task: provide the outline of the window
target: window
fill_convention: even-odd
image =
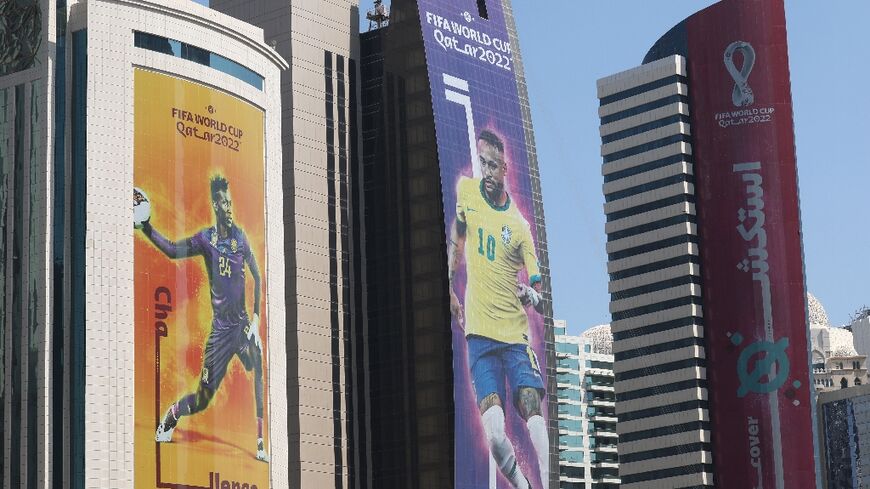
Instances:
[[[478,12],[480,17],[484,19],[489,19],[487,6],[486,4],[486,0],[477,0]]]
[[[559,358],[557,361],[557,366],[563,368],[575,370],[579,370],[579,360],[572,358]]]
[[[591,344],[587,344],[589,343],[585,344],[584,345],[584,352],[587,353],[591,353]]]
[[[181,58],[216,69],[253,86],[259,90],[263,89],[263,77],[255,72],[234,61],[201,48],[153,34],[134,31],[134,46],[145,49]]]
[[[840,387],[843,388],[847,388],[848,386],[848,381],[845,379],[847,378],[842,378],[840,382]]]
[[[584,459],[582,451],[574,451],[560,450],[560,460],[568,462],[582,463]]]
[[[857,376],[854,380],[854,384],[855,386],[859,386],[862,385],[862,382],[860,378],[858,377]]]

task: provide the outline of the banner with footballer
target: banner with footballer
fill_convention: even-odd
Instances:
[[[532,190],[525,136],[512,55],[502,3],[498,0],[489,0],[483,12],[474,0],[422,0],[418,1],[433,101],[444,208],[453,338],[455,421],[455,488],[460,489],[540,489],[548,486],[549,447],[545,388],[544,303],[542,295]]]
[[[135,69],[135,119],[133,213],[135,290],[135,460],[137,489],[174,488],[220,489],[226,487],[269,488],[268,392],[265,302],[264,111],[216,89],[151,71]]]

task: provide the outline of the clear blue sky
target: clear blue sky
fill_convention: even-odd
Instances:
[[[714,2],[709,0],[635,0],[601,1],[561,0],[513,0],[530,93],[543,189],[553,281],[555,317],[568,320],[569,331],[576,334],[594,325],[609,322],[600,148],[597,112],[596,79],[639,65],[648,48],[675,23]],[[822,301],[834,326],[847,323],[850,314],[870,301],[870,156],[863,143],[870,141],[870,56],[866,53],[870,42],[867,25],[870,14],[869,0],[840,0],[828,2],[786,0],[786,9],[807,280],[808,289]],[[371,6],[368,0],[361,0],[361,11]]]
[[[542,10],[540,2],[514,0],[530,93],[541,169],[553,281],[555,316],[567,319],[572,333],[609,320],[603,206],[595,83],[598,78],[636,66],[656,39],[684,17],[715,2],[693,0],[628,0],[601,2],[551,1]],[[870,157],[862,144],[870,138],[870,93],[866,81],[870,76],[866,23],[870,16],[870,1],[811,2],[792,0],[786,2],[807,282],[808,288],[824,303],[833,324],[843,324],[857,307],[870,303],[870,227],[866,218],[870,210]]]

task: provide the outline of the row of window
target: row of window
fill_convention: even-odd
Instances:
[[[580,369],[580,363],[579,359],[573,358],[557,358],[557,367],[579,371]],[[584,364],[586,368],[591,368],[611,370],[613,369],[613,363],[604,361],[592,360],[586,360]],[[563,344],[559,343],[557,346],[557,352],[559,346]],[[592,345],[584,345],[588,347]]]
[[[134,46],[184,59],[213,68],[236,78],[260,90],[263,90],[263,76],[236,62],[207,50],[185,43],[153,34],[134,31]]]
[[[644,84],[616,93],[612,95],[600,98],[600,107],[634,96],[644,93],[666,86],[677,83],[688,84],[688,78],[680,75],[672,75],[667,77]]]

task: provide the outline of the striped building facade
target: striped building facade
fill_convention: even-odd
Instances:
[[[705,487],[714,485],[710,438],[697,225],[686,59],[675,54],[599,80],[598,89],[604,184],[610,303],[612,322],[620,480],[622,488]]]

